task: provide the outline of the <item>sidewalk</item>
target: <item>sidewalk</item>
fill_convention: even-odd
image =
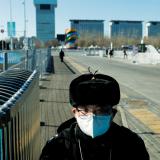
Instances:
[[[70,111],[71,108],[69,103],[68,94],[68,87],[70,82],[74,77],[75,76],[65,65],[65,64],[60,62],[59,57],[54,57],[55,74],[51,74],[46,76],[40,83],[41,83],[40,96],[41,118],[41,148],[43,147],[47,140],[56,134],[56,130],[60,123],[72,117],[72,115]]]

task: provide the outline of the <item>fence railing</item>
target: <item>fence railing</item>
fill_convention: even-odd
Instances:
[[[10,68],[14,68],[25,69],[31,71],[32,71],[35,69],[39,71],[41,77],[47,72],[52,73],[54,72],[53,63],[52,64],[53,58],[51,54],[51,49],[49,48],[46,49],[43,49],[23,50],[5,51],[1,52],[0,55],[0,68],[1,72],[6,70]]]
[[[40,119],[39,96],[39,75],[37,71],[30,71],[19,69],[11,69],[13,70],[8,70],[0,74],[0,160],[31,160],[38,159],[40,152],[39,144],[40,136]]]
[[[39,78],[42,78],[45,73],[53,73],[54,70],[53,65],[53,58],[51,55],[51,48],[47,49],[20,51],[6,52],[0,53],[1,70],[0,77],[0,160],[38,160],[40,153],[40,144],[39,146],[40,138],[40,118],[39,95]],[[14,52],[19,55],[18,59],[17,61],[17,57],[12,57]]]

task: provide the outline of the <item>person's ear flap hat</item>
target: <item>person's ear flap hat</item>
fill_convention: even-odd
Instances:
[[[113,78],[107,75],[100,74],[96,74],[88,73],[90,74],[85,74],[81,75],[73,80],[72,81],[69,88],[69,94],[70,104],[75,107],[79,106],[80,105],[98,105],[102,106],[109,105],[113,106],[118,104],[120,99],[120,90],[118,82]]]

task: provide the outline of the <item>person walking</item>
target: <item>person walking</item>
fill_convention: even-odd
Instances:
[[[106,56],[108,59],[108,51],[109,51],[106,47],[105,53],[106,51]]]
[[[114,53],[114,51],[115,50],[111,49],[109,51],[110,58],[112,58]]]
[[[62,63],[63,61],[63,59],[65,55],[63,50],[61,48],[60,54],[59,52],[59,56]]]
[[[120,100],[120,88],[118,82],[114,78],[107,75],[101,74],[97,74],[87,73],[79,76],[72,80],[69,87],[69,100],[72,107],[73,118],[70,119],[60,125],[57,131],[57,135],[48,140],[41,153],[40,160],[149,160],[149,155],[147,151],[144,143],[140,136],[129,129],[119,125],[112,121],[116,113],[116,106]]]
[[[124,55],[124,59],[126,59],[128,55],[127,54],[126,49],[123,50]]]

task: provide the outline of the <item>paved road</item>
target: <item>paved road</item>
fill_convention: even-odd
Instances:
[[[86,68],[91,67],[93,72],[96,70],[99,70],[99,72],[104,73],[110,75],[114,77],[118,80],[121,85],[127,87],[127,88],[139,93],[145,97],[156,103],[160,105],[160,66],[157,67],[152,65],[142,66],[133,64],[118,62],[120,61],[105,58],[86,56],[72,56],[72,57],[78,64],[82,64]]]

